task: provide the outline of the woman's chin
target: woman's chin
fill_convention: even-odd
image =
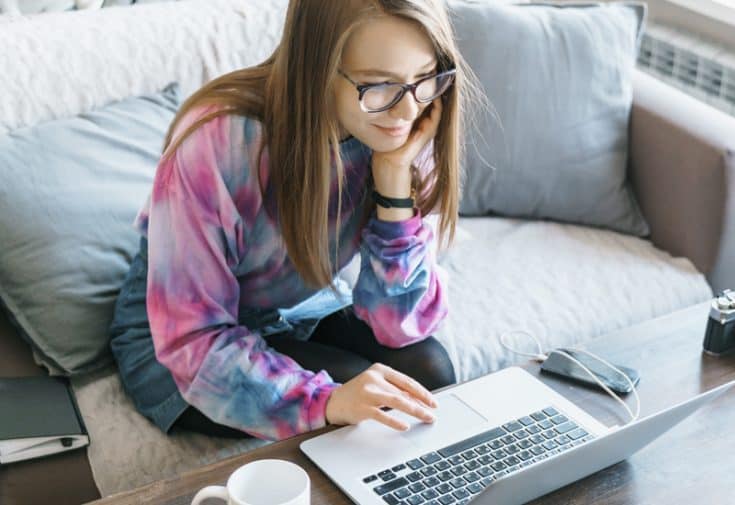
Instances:
[[[390,152],[395,150],[401,147],[405,144],[407,140],[407,136],[402,137],[393,137],[374,139],[369,146],[374,152],[383,153]]]

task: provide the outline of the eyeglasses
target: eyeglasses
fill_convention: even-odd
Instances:
[[[367,84],[359,84],[354,81],[341,70],[338,70],[339,74],[355,86],[359,94],[359,101],[362,110],[369,113],[375,113],[384,111],[393,107],[402,99],[406,92],[410,91],[417,103],[425,103],[430,102],[445,92],[452,85],[457,69],[451,69],[440,73],[425,77],[412,84],[389,83]]]

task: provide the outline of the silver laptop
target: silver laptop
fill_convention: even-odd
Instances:
[[[709,401],[735,385],[735,381],[723,385],[663,411],[619,428],[608,428],[520,367],[511,367],[435,394],[438,405],[435,423],[425,424],[399,411],[390,412],[412,426],[407,432],[399,432],[372,420],[338,429],[303,442],[299,448],[350,498],[358,504],[462,504],[466,503],[496,505],[524,503],[623,460],[655,439]]]

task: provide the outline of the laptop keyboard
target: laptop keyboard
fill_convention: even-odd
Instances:
[[[494,481],[532,464],[557,454],[588,440],[594,437],[553,407],[549,407],[424,455],[394,466],[363,478],[363,483],[370,486],[388,505],[434,505],[465,504]]]

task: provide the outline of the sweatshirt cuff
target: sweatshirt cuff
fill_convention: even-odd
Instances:
[[[309,418],[310,430],[314,430],[322,428],[327,425],[326,412],[326,405],[333,391],[342,385],[338,383],[328,383],[319,386],[313,395],[308,414]]]
[[[421,212],[418,208],[414,207],[414,216],[405,220],[397,221],[387,221],[381,220],[374,216],[370,219],[369,227],[372,232],[379,237],[387,240],[415,235],[422,226],[422,219]]]

